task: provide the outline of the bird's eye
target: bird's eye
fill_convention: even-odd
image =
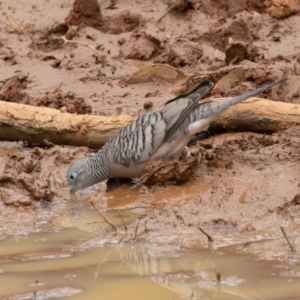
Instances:
[[[75,181],[77,176],[77,174],[73,172],[69,174],[68,177],[70,181]]]

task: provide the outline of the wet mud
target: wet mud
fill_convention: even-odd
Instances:
[[[82,6],[83,1],[42,1],[38,4],[31,1],[22,2],[11,0],[8,8],[15,19],[2,18],[0,25],[0,98],[5,101],[62,109],[71,113],[110,116],[125,114],[136,117],[169,99],[192,88],[198,82],[207,78],[216,82],[235,70],[240,70],[235,79],[213,91],[213,97],[235,95],[284,76],[289,76],[287,83],[259,96],[276,101],[300,104],[299,74],[300,18],[295,1],[251,1],[208,1],[190,1],[185,10],[172,9],[163,17],[170,6],[167,1],[109,1],[100,6],[96,1],[89,1],[90,5]],[[299,259],[297,252],[291,253],[280,229],[284,227],[294,246],[299,248],[300,204],[300,127],[296,125],[286,131],[266,134],[251,132],[215,133],[190,145],[190,155],[183,154],[163,162],[154,162],[147,166],[147,172],[139,182],[119,184],[117,189],[107,192],[105,182],[91,189],[94,202],[101,211],[142,207],[145,211],[128,226],[128,239],[151,242],[181,244],[187,247],[233,247],[236,251],[253,253],[263,259]],[[0,161],[0,233],[4,235],[46,231],[74,225],[68,212],[70,204],[65,173],[73,159],[91,154],[95,149],[51,145],[31,145],[24,141],[9,142],[0,141]],[[164,63],[175,67],[180,75],[171,78],[152,76],[133,83],[127,82],[135,72],[152,63]],[[118,241],[124,232],[111,231],[86,241],[84,245]],[[214,242],[209,242],[199,228],[203,229],[213,237]],[[61,40],[64,34],[71,42]],[[94,4],[99,7],[89,13]]]

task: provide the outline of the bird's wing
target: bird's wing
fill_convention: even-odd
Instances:
[[[257,94],[265,91],[280,83],[285,82],[288,78],[286,77],[279,80],[270,83],[253,90],[249,91],[244,94],[218,101],[208,102],[201,102],[196,105],[192,107],[187,116],[181,121],[172,134],[170,138],[171,140],[175,140],[185,135],[188,136],[192,136],[195,134],[207,129],[211,121],[221,113],[228,109],[228,108],[253,96]]]
[[[114,137],[109,142],[109,147],[112,152],[115,163],[128,167],[132,166],[145,161],[149,159],[154,152],[160,147],[162,143],[167,141],[180,124],[203,97],[209,92],[213,85],[210,81],[205,81],[199,85],[191,92],[175,98],[168,101],[154,110],[142,116],[124,128]]]
[[[170,119],[168,123],[169,125],[168,130],[164,139],[164,142],[167,142],[180,125],[187,117],[194,108],[199,105],[198,101],[204,98],[210,91],[215,84],[209,81],[205,81],[200,83],[197,87],[188,94],[185,94],[168,101],[162,106],[160,111],[164,112],[164,115],[168,115],[170,110],[179,107],[184,107],[180,113],[181,114],[174,114],[173,117],[170,113]]]

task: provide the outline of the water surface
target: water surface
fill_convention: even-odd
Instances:
[[[19,238],[9,237],[3,238],[0,244],[0,257],[1,269],[0,278],[1,286],[0,295],[1,299],[46,299],[50,298],[91,299],[144,299],[275,299],[300,299],[300,278],[279,277],[280,269],[288,267],[282,263],[271,261],[255,261],[250,256],[218,251],[212,252],[206,249],[185,249],[178,245],[163,245],[140,243],[122,243],[118,245],[108,245],[83,250],[82,243],[91,234],[75,228],[49,233],[39,233]],[[76,252],[76,242],[80,246]]]

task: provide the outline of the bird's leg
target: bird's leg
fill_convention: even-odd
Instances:
[[[186,146],[185,146],[181,153],[182,153],[183,157],[184,155],[186,159],[187,158],[191,157],[191,153],[190,149]]]
[[[142,183],[141,178],[132,178],[133,185],[132,188],[135,188],[142,185]]]

